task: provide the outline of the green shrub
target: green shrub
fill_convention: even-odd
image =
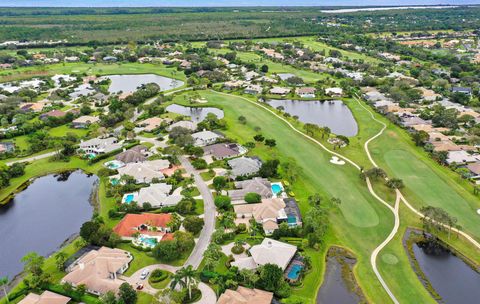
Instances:
[[[155,269],[151,274],[149,278],[149,282],[152,283],[157,283],[163,281],[168,278],[169,274],[168,272],[159,269]]]
[[[261,201],[261,197],[258,193],[250,192],[251,193],[247,193],[244,198],[245,201],[250,204],[253,203],[260,203]]]

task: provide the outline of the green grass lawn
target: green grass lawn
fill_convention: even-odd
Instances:
[[[208,181],[214,178],[215,177],[215,173],[213,172],[211,173],[207,171],[200,173],[200,175],[204,181]]]
[[[476,210],[480,208],[480,200],[473,195],[473,189],[471,184],[449,169],[441,166],[435,162],[419,147],[415,146],[407,132],[381,118],[388,123],[388,127],[383,135],[370,143],[370,148],[372,155],[379,165],[392,177],[401,178],[406,186],[402,192],[410,203],[418,209],[423,206],[430,205],[442,208],[457,218],[463,229],[480,241],[480,225],[478,225],[479,218]]]
[[[65,63],[39,66],[25,67],[12,70],[6,70],[0,71],[0,82],[4,82],[35,77],[36,76],[51,76],[56,74],[85,73],[90,75],[129,74],[136,74],[151,73],[173,78],[184,81],[187,80],[183,72],[178,72],[175,68],[170,68],[160,64],[152,64],[148,63],[144,64],[136,63],[127,63],[105,64],[101,63],[95,64],[90,64],[79,62],[77,63]]]

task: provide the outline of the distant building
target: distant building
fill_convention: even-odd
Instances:
[[[193,132],[192,136],[194,140],[194,145],[198,147],[201,147],[209,145],[214,143],[219,139],[224,137],[214,132],[206,130],[203,131],[195,133],[194,133]]]
[[[84,116],[78,117],[78,118],[72,121],[72,126],[75,128],[88,128],[91,124],[96,123],[100,121],[100,118],[94,116],[90,116],[86,115]]]

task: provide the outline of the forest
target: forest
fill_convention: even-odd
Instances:
[[[321,12],[322,7],[254,8],[245,7],[239,8],[60,8],[0,8],[0,41],[17,40],[26,41],[39,40],[43,41],[65,39],[68,44],[84,44],[94,41],[102,43],[117,43],[134,40],[139,42],[153,40],[175,41],[188,40],[210,40],[298,36],[337,32],[359,33],[393,31],[436,30],[452,29],[459,30],[480,28],[480,7],[461,6],[456,8],[440,9],[403,10],[347,13],[341,14],[327,14]]]

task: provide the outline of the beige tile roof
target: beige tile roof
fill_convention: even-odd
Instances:
[[[62,282],[68,282],[75,286],[85,284],[88,290],[102,294],[110,291],[117,292],[119,287],[124,281],[113,277],[132,260],[131,255],[126,251],[118,249],[113,249],[106,247],[102,247],[98,250],[93,250],[82,257],[76,262],[71,270],[62,280]]]
[[[64,304],[68,303],[71,299],[68,297],[61,295],[49,291],[45,291],[40,295],[38,295],[33,293],[29,293],[25,298],[21,300],[18,304]]]
[[[257,289],[251,289],[241,286],[239,286],[236,291],[228,289],[221,295],[216,304],[248,304],[252,303],[257,304],[271,304],[273,297],[273,293]]]

